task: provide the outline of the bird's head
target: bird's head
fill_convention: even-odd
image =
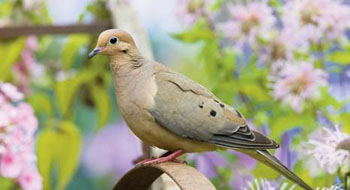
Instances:
[[[137,51],[137,49],[134,41],[130,34],[122,30],[116,29],[110,29],[105,31],[100,34],[98,39],[96,48],[90,53],[89,53],[88,57],[89,59],[98,54],[110,56],[119,56],[131,54],[134,52],[132,51]]]

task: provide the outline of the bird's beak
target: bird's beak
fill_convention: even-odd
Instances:
[[[88,58],[89,59],[90,59],[100,52],[101,50],[101,48],[97,47],[93,50],[93,51],[89,53]]]

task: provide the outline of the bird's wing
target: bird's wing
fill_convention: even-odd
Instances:
[[[155,80],[157,87],[157,92],[154,98],[154,106],[148,110],[157,122],[163,127],[180,136],[200,141],[204,141],[228,148],[239,148],[262,149],[278,148],[278,145],[272,140],[257,132],[250,130],[242,114],[233,108],[223,103],[208,90],[202,86],[186,77],[178,73],[167,70],[163,70],[155,73]]]

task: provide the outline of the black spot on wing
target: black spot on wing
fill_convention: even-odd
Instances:
[[[211,110],[210,113],[211,116],[214,117],[216,116],[216,111],[215,110]]]
[[[203,101],[198,105],[199,107],[200,108],[202,109],[204,106],[204,101]]]

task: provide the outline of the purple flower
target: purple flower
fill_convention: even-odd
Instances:
[[[302,41],[318,42],[324,38],[329,40],[333,40],[338,39],[345,36],[345,30],[350,27],[350,23],[349,19],[350,17],[349,6],[341,3],[340,1],[328,0],[291,0],[287,1],[283,9],[283,15],[282,20],[285,28],[291,31],[290,34],[295,36],[299,36],[299,40]]]
[[[294,63],[288,60],[286,63],[278,65],[280,66],[277,76],[270,76],[275,82],[273,86],[274,94],[275,99],[284,101],[282,103],[289,104],[293,110],[299,113],[302,112],[305,100],[309,100],[315,98],[319,96],[319,87],[327,85],[327,73],[320,69],[314,68],[312,63],[302,61],[298,64]]]
[[[282,163],[288,167],[286,168],[292,169],[297,160],[296,153],[293,151],[292,151],[290,147],[292,143],[293,137],[301,133],[302,128],[296,128],[292,129],[283,133],[282,138],[281,148],[277,149],[275,155],[278,159],[279,158]]]
[[[234,172],[230,183],[232,187],[240,187],[253,179],[253,176],[251,175],[251,171],[254,170],[257,164],[257,161],[251,157],[245,154],[235,151],[229,151],[231,152],[237,156],[237,160],[234,166],[233,165],[233,170]]]
[[[207,152],[209,153],[199,154],[190,154],[187,156],[188,160],[196,162],[195,163],[195,165],[197,169],[207,177],[210,178],[217,176],[217,174],[216,167],[221,166],[219,167],[224,167],[228,165],[229,163],[226,158],[222,155],[216,152]]]
[[[238,4],[229,6],[229,10],[231,15],[231,19],[223,23],[219,27],[224,33],[226,37],[237,43],[241,47],[246,42],[253,46],[255,46],[258,40],[263,38],[270,33],[274,26],[276,21],[272,9],[268,5],[266,1],[256,2],[249,3],[245,5]]]
[[[109,173],[113,173],[117,177],[121,176],[134,166],[133,161],[142,155],[142,150],[140,142],[136,136],[129,130],[126,124],[123,121],[122,123],[110,125],[103,129],[93,137],[87,139],[84,147],[83,154],[83,163],[86,168],[90,171],[90,173],[96,176],[100,176],[105,175]]]

